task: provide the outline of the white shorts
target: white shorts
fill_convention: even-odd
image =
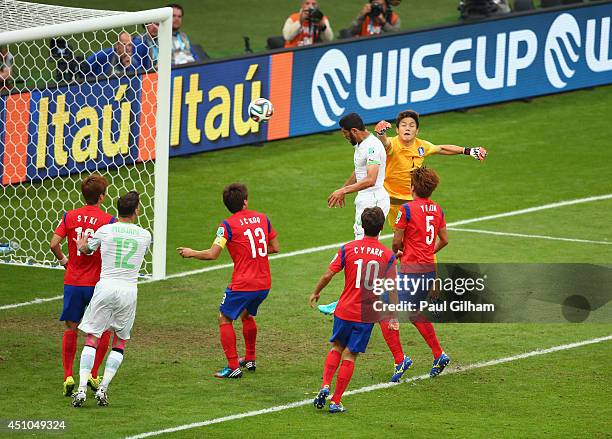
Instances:
[[[104,332],[110,329],[114,331],[118,337],[124,340],[130,339],[130,334],[134,323],[136,310],[137,298],[137,285],[120,281],[110,280],[100,280],[96,285],[92,299],[86,309],[81,322],[78,327],[82,331],[100,338]]]
[[[361,222],[361,216],[365,208],[379,206],[383,211],[386,219],[390,209],[390,199],[388,194],[384,189],[382,190],[367,192],[359,192],[355,200],[355,206],[356,210],[354,227],[355,239],[362,239],[364,236],[364,231]]]

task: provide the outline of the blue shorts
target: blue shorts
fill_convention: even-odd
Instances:
[[[250,315],[255,316],[261,303],[265,300],[270,290],[263,290],[250,292],[238,291],[239,292],[233,291],[228,288],[225,293],[219,309],[221,313],[233,320],[236,320],[245,309],[247,310]]]
[[[332,342],[337,342],[349,349],[350,352],[355,353],[364,353],[368,344],[374,324],[349,321],[334,316],[334,321],[332,335],[329,341]]]
[[[420,301],[425,301],[429,293],[431,285],[433,287],[433,281],[436,277],[436,272],[418,273],[398,273],[399,282],[398,285],[398,301],[413,303],[418,308]]]
[[[64,285],[64,304],[62,313],[59,319],[61,321],[65,321],[80,322],[89,303],[93,295],[95,287],[93,286],[78,286]]]

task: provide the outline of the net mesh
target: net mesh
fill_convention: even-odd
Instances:
[[[96,10],[34,3],[10,0],[0,0],[0,33],[11,31],[48,25],[64,23],[103,16],[107,16],[121,14],[121,11]]]
[[[157,42],[152,28],[133,25],[59,37],[2,45],[2,32],[0,41],[0,262],[57,267],[58,263],[49,249],[49,241],[65,212],[85,205],[80,190],[81,180],[93,173],[101,174],[110,182],[102,209],[114,214],[117,197],[130,190],[139,190],[141,197],[139,224],[153,233],[153,213],[155,178],[154,168],[157,100],[157,77],[155,57]],[[118,13],[111,11],[97,11],[0,0],[0,28],[12,30]],[[152,275],[152,257],[149,252],[143,266],[142,275]]]

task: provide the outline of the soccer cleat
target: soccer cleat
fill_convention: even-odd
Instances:
[[[430,372],[430,377],[435,377],[439,375],[450,362],[451,360],[443,351],[442,353],[439,357],[434,360],[432,368]]]
[[[241,378],[243,374],[240,368],[232,369],[230,367],[226,367],[214,374],[215,377],[220,378],[230,378],[232,379]]]
[[[314,406],[318,409],[322,409],[325,405],[326,399],[329,395],[330,394],[329,387],[327,386],[322,387],[319,392],[315,398],[313,402]]]
[[[333,315],[335,311],[338,301],[325,305],[318,305],[318,308],[320,312],[326,315]]]
[[[108,397],[106,391],[100,388],[96,392],[95,396],[98,406],[108,406],[109,402],[108,401]]]
[[[394,372],[390,380],[390,382],[398,382],[406,371],[413,366],[413,361],[408,356],[404,356],[404,357],[403,361],[399,364],[395,365]]]
[[[68,376],[70,377],[67,377],[63,384],[63,395],[67,397],[72,397],[75,386],[75,382],[72,376]]]
[[[91,374],[90,376],[87,385],[90,387],[93,392],[96,392],[99,388],[100,385],[102,381],[102,376],[98,376],[97,378],[93,378]]]
[[[254,360],[244,360],[246,359],[242,357],[240,358],[239,359],[239,367],[242,368],[246,368],[248,371],[253,372],[256,370],[256,361]]]
[[[329,407],[329,413],[339,413],[347,411],[343,406],[341,402],[340,403],[336,403],[332,401],[331,400]]]
[[[76,408],[80,407],[85,403],[86,399],[86,393],[84,390],[80,390],[78,391],[72,395],[73,400],[72,401],[72,406]]]

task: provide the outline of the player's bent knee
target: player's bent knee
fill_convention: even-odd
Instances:
[[[123,354],[125,349],[126,340],[120,338],[115,334],[113,341],[112,348],[113,352],[114,351],[120,352],[122,354]]]
[[[67,328],[71,330],[76,332],[78,328],[78,322],[66,321],[65,320],[65,324]]]
[[[218,318],[219,324],[231,323],[234,321],[223,313],[220,313]]]
[[[95,348],[97,348],[99,343],[99,338],[92,334],[87,334],[85,345]]]

